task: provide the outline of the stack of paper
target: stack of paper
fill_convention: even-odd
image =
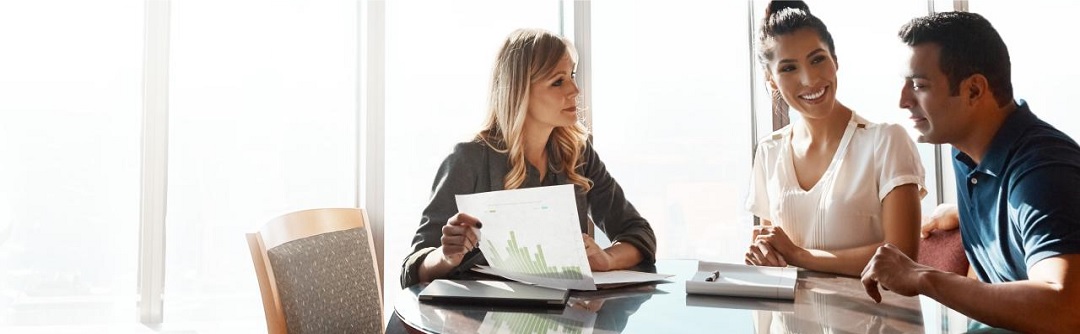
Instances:
[[[686,293],[691,294],[705,294],[744,297],[783,299],[793,300],[795,287],[797,279],[797,267],[767,267],[699,261],[698,270],[691,280],[686,281]]]

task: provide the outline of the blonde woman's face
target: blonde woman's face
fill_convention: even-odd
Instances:
[[[532,83],[529,94],[528,113],[526,121],[535,123],[539,125],[551,127],[570,126],[577,122],[577,105],[576,100],[580,91],[574,79],[574,64],[569,55],[564,55],[553,72],[547,77]]]

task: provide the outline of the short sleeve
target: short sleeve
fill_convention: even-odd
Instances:
[[[925,171],[921,163],[920,157],[914,143],[903,128],[899,125],[893,124],[883,124],[877,145],[876,161],[879,168],[878,179],[878,201],[882,201],[894,188],[908,184],[916,184],[919,189],[920,199],[928,193],[925,184]]]
[[[775,221],[771,216],[769,197],[767,184],[768,176],[765,168],[770,164],[765,153],[767,145],[759,144],[755,154],[746,203],[746,209],[759,218],[771,221]]]
[[[1080,253],[1080,206],[1075,201],[1080,198],[1080,168],[1074,165],[1056,164],[1034,168],[1018,176],[1010,188],[1008,213],[1021,234],[1027,269],[1044,259],[1060,255]]]

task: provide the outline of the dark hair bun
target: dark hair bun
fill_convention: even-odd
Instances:
[[[805,11],[806,14],[810,15],[810,10],[808,6],[804,1],[800,1],[780,0],[781,1],[773,0],[775,1],[770,1],[766,9],[765,18],[766,19],[770,18],[773,15],[780,12],[785,9],[790,8],[796,9],[800,10]]]

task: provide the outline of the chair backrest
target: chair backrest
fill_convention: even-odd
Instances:
[[[364,210],[352,208],[331,208],[299,211],[283,215],[268,222],[259,232],[246,234],[261,292],[269,333],[340,332],[381,333],[383,315],[381,281],[375,258],[374,245]]]
[[[944,231],[938,230],[931,232],[929,237],[920,240],[920,246],[918,254],[918,262],[944,271],[951,272],[961,275],[967,275],[969,265],[962,242],[961,234],[959,229]]]

